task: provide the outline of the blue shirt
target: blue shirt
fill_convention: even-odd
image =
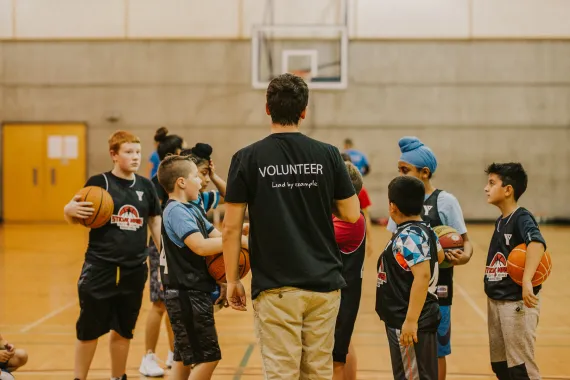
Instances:
[[[175,243],[178,247],[184,247],[185,245],[184,240],[194,233],[201,232],[197,224],[203,222],[208,233],[209,233],[215,228],[207,219],[202,217],[192,206],[175,201],[176,202],[170,202],[163,212],[163,221],[166,232],[170,240]]]
[[[160,164],[160,159],[158,154],[157,151],[155,151],[150,155],[149,160],[152,164],[150,178],[152,178],[156,175],[158,168]]]
[[[349,155],[352,162],[363,175],[364,173],[364,168],[369,165],[366,156],[361,152],[353,149],[349,149],[344,152]]]

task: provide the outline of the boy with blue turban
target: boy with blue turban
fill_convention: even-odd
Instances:
[[[448,268],[440,268],[437,292],[440,307],[441,319],[437,332],[439,380],[444,380],[446,376],[446,356],[451,354],[450,338],[451,334],[451,320],[450,311],[453,294],[453,266],[466,264],[471,258],[473,251],[473,247],[469,240],[461,208],[456,198],[451,194],[432,186],[431,179],[437,168],[437,160],[432,150],[426,146],[416,137],[404,137],[399,140],[401,154],[398,164],[399,175],[407,175],[416,177],[424,183],[425,191],[424,211],[422,215],[423,220],[429,222],[432,228],[441,225],[446,225],[455,229],[464,239],[464,250],[452,250],[445,253],[447,261],[452,265]],[[393,233],[397,230],[397,225],[390,219],[387,229]]]

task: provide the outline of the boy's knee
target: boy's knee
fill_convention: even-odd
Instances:
[[[28,361],[28,353],[23,349],[16,349],[15,356],[19,361],[19,366],[21,366],[25,365]]]

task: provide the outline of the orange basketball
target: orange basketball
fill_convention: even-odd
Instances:
[[[217,282],[226,282],[225,264],[224,259],[222,253],[206,257],[206,262],[209,273]],[[242,248],[240,252],[239,261],[239,271],[240,279],[245,277],[248,273],[250,269],[250,262],[248,249]]]
[[[523,243],[514,248],[510,253],[507,260],[507,271],[512,280],[517,284],[522,286],[522,281],[525,267],[526,253],[526,244]],[[532,282],[533,288],[541,284],[547,279],[551,272],[552,268],[552,263],[550,254],[546,251],[543,255],[539,265],[533,277]]]
[[[81,224],[89,228],[99,228],[105,225],[110,219],[114,210],[114,203],[110,194],[103,188],[96,186],[88,186],[81,189],[77,194],[81,196],[80,202],[84,201],[93,203],[94,212],[92,216],[86,219],[77,219]]]
[[[443,225],[432,228],[438,237],[440,243],[445,253],[446,252],[455,249],[459,249],[463,250],[464,246],[464,242],[462,236],[453,228],[449,226]],[[448,268],[453,265],[445,258],[444,261],[438,266],[441,268]]]

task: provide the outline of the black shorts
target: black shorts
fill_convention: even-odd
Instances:
[[[386,329],[389,345],[394,379],[407,379],[438,380],[438,374],[437,335],[436,331],[430,332],[418,331],[417,336],[419,341],[412,346],[405,347],[400,345],[399,339],[400,337],[400,330],[391,328],[386,325]]]
[[[127,339],[132,339],[142,302],[143,293],[148,274],[148,268],[146,262],[135,268],[121,268],[111,265],[102,265],[85,262],[78,283],[78,290],[80,305],[80,315],[76,325],[77,339],[84,341],[96,339],[112,330]]]
[[[353,332],[360,304],[362,285],[362,281],[360,280],[348,286],[341,290],[341,302],[335,328],[335,341],[333,351],[333,362],[346,363],[346,357]]]
[[[213,304],[210,293],[194,290],[167,289],[165,291],[165,303],[174,335],[174,361],[182,362],[185,366],[221,360],[221,354],[215,325]]]

